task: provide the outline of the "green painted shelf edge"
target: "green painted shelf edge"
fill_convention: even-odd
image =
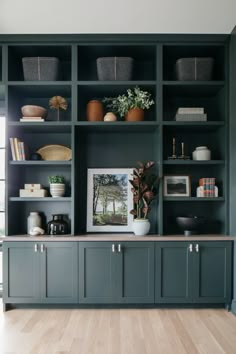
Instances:
[[[72,162],[71,160],[69,161],[46,161],[42,160],[36,161],[30,160],[26,160],[24,161],[10,161],[9,163],[10,165],[25,166],[33,166],[37,165],[46,166],[51,166],[60,165],[67,166],[71,166]]]
[[[164,160],[163,163],[165,165],[224,165],[225,163],[225,161],[223,160],[212,160],[204,161],[186,160]]]
[[[223,197],[214,197],[210,198],[198,197],[164,197],[163,200],[165,202],[177,202],[181,201],[188,202],[206,202],[204,201],[211,202],[224,202],[225,200],[225,198]]]
[[[72,200],[72,198],[70,197],[63,197],[55,198],[49,197],[35,198],[31,197],[27,198],[15,197],[11,197],[8,199],[12,202],[26,202],[24,201],[31,202],[37,201],[44,202],[71,202]]]

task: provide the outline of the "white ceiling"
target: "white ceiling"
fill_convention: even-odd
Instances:
[[[236,24],[236,0],[125,0],[43,0],[0,0],[0,33],[95,33],[230,33]]]

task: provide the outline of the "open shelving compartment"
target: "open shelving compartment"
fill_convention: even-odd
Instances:
[[[22,116],[21,107],[25,105],[36,105],[44,107],[48,113],[45,122],[39,122],[41,123],[34,122],[31,124],[40,124],[42,125],[49,122],[59,123],[64,122],[71,122],[71,85],[55,84],[48,84],[35,84],[11,85],[8,86],[8,118],[9,122],[19,122],[19,120]],[[67,101],[68,105],[67,110],[60,110],[59,115],[59,122],[57,119],[57,110],[49,108],[49,99],[54,96],[60,96],[64,97]]]
[[[101,101],[106,97],[116,97],[119,95],[126,94],[127,89],[133,88],[137,85],[131,81],[127,82],[117,83],[113,81],[108,84],[102,85],[89,85],[91,84],[78,85],[78,121],[86,121],[86,108],[87,104],[90,100],[97,99]],[[150,92],[155,102],[157,102],[156,91],[156,87],[155,82],[150,84],[139,84],[140,89],[146,91]],[[149,110],[145,110],[144,117],[145,122],[150,121],[156,121],[157,117],[156,112],[156,103]],[[104,103],[104,114],[109,111]],[[124,118],[117,117],[117,121],[124,121]],[[112,125],[112,122],[107,123]]]
[[[50,43],[46,44],[36,45],[28,44],[10,45],[8,49],[8,56],[9,60],[8,65],[8,81],[24,81],[23,73],[22,58],[25,57],[58,57],[60,64],[60,75],[59,79],[62,81],[70,81],[72,77],[71,52],[71,46],[67,45],[57,45],[54,43]],[[29,80],[24,82],[30,82]]]
[[[156,162],[156,171],[158,174],[160,170],[159,161],[159,126],[144,131],[140,125],[138,129],[130,129],[126,130],[123,126],[119,128],[116,125],[109,129],[96,129],[96,125],[91,130],[78,125],[75,130],[75,194],[75,203],[74,208],[75,216],[75,234],[86,233],[87,177],[87,168],[132,168],[137,166],[137,161],[147,161],[152,160]],[[158,201],[153,203],[150,215],[151,225],[151,234],[158,233],[159,222],[158,224],[160,210]]]
[[[112,44],[110,43],[106,44],[100,44],[86,45],[78,45],[78,80],[84,80],[93,81],[98,80],[96,62],[97,58],[102,57],[131,57],[134,59],[133,66],[133,73],[132,80],[156,80],[156,46],[154,45],[141,44],[137,45],[133,44]]]

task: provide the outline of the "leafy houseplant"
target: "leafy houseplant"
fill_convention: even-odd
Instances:
[[[63,176],[54,175],[48,177],[50,185],[50,192],[53,198],[60,197],[64,196],[65,192],[65,180]]]
[[[54,176],[50,176],[48,177],[50,185],[51,184],[64,184],[65,182],[65,180],[63,176],[53,175]]]
[[[151,171],[155,164],[153,161],[149,161],[144,164],[141,162],[137,162],[139,168],[134,168],[133,179],[129,181],[132,186],[131,192],[132,190],[133,196],[134,208],[131,212],[136,218],[141,219],[147,219],[148,212],[151,210],[150,206],[152,202],[158,194],[159,182],[159,177]]]
[[[138,168],[134,168],[133,179],[129,181],[132,186],[131,190],[133,194],[134,209],[129,212],[135,216],[133,224],[133,230],[136,236],[141,236],[146,235],[150,229],[150,223],[147,217],[150,210],[150,206],[152,202],[156,197],[158,193],[159,184],[159,180],[158,176],[152,173],[152,169],[155,164],[153,161],[149,161],[144,164],[142,162],[138,162]]]
[[[125,117],[126,120],[144,120],[144,113],[143,111],[148,109],[154,104],[154,100],[150,98],[152,94],[146,91],[142,91],[137,85],[136,87],[131,89],[127,89],[127,93],[120,95],[116,97],[105,97],[102,102],[105,103],[108,109],[112,111],[113,113],[118,114],[122,117]],[[131,117],[130,116],[131,111],[135,115]],[[138,114],[142,114],[139,117]]]

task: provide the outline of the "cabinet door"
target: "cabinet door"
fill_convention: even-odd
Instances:
[[[3,245],[3,303],[36,303],[40,302],[39,267],[39,260],[40,256],[37,243],[33,242],[4,242]]]
[[[155,303],[188,303],[192,301],[192,291],[191,285],[192,281],[191,277],[192,269],[192,253],[189,247],[192,243],[182,242],[159,242],[156,244],[155,267],[156,271],[155,278]]]
[[[193,301],[199,303],[229,303],[231,300],[231,264],[232,260],[231,251],[232,247],[231,242],[197,242],[193,245],[195,249],[193,254],[194,258],[193,271],[194,269],[193,277],[194,281],[193,285],[194,289],[193,297]]]
[[[115,301],[114,292],[116,279],[115,278],[116,271],[115,270],[115,253],[112,252],[112,242],[98,242],[80,242],[79,245],[79,303],[114,303]]]
[[[137,242],[133,241],[131,242],[122,242],[117,244],[117,253],[114,255],[118,262],[117,266],[116,289],[115,294],[117,298],[117,302],[126,303],[154,303],[154,242]],[[119,245],[120,243],[120,253],[119,250]]]
[[[78,246],[76,242],[54,242],[46,242],[40,244],[40,254],[41,276],[41,298],[43,303],[78,303],[78,252]]]

